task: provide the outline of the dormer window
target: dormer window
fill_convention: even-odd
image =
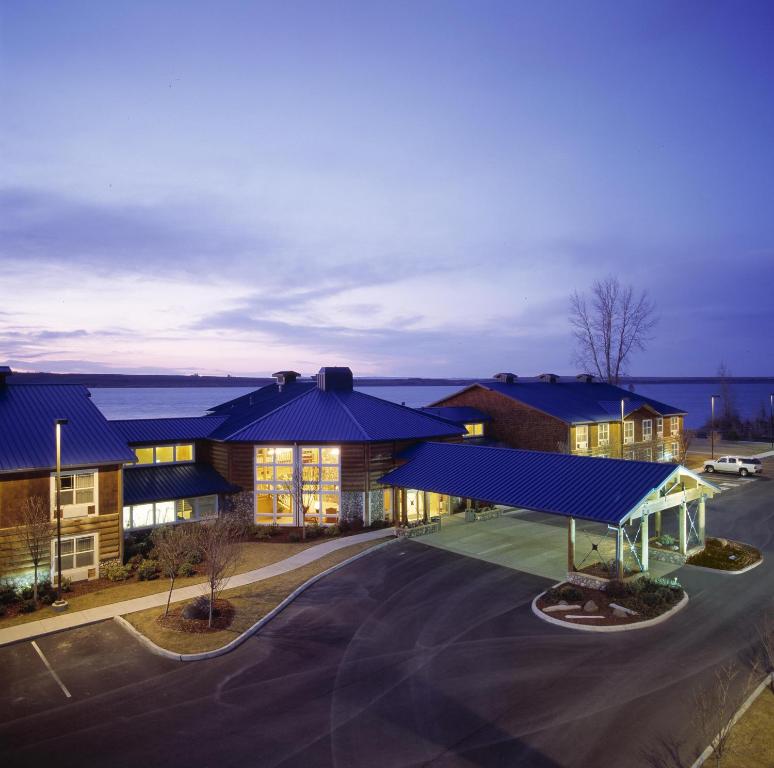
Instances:
[[[179,444],[135,447],[134,450],[137,465],[193,462],[194,458],[194,449],[193,444],[189,443]]]
[[[478,422],[476,423],[468,423],[464,424],[466,431],[465,438],[475,437],[479,437],[483,436],[483,423]]]

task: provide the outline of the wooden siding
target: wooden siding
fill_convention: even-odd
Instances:
[[[569,437],[568,425],[559,419],[544,413],[500,393],[480,387],[473,387],[467,390],[454,394],[439,402],[438,406],[470,406],[490,415],[493,420],[484,424],[484,433],[485,437],[499,441],[514,448],[554,452],[564,450]]]

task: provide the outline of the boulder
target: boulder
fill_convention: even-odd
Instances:
[[[622,609],[620,608],[615,608],[613,611],[613,617],[619,619],[624,618],[628,618],[629,614]]]
[[[596,613],[599,609],[598,605],[592,600],[588,600],[583,607],[583,611],[586,613]]]

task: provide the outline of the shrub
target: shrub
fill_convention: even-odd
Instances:
[[[160,570],[159,564],[157,560],[146,559],[141,562],[137,569],[137,573],[139,581],[149,581],[159,578]]]
[[[324,528],[316,522],[315,523],[309,524],[305,526],[305,530],[306,538],[310,539],[314,539],[318,538],[323,535]]]
[[[326,526],[323,531],[323,535],[327,537],[333,537],[339,535],[341,531],[338,525],[333,525],[331,526]]]
[[[351,523],[347,518],[342,518],[338,525],[341,533],[345,533],[351,531]]]
[[[670,535],[666,534],[662,534],[658,540],[661,545],[665,547],[673,547],[676,543],[676,539]]]
[[[31,613],[35,611],[37,607],[34,600],[29,599],[22,602],[19,608],[19,612],[24,614]]]
[[[362,517],[353,517],[350,523],[350,527],[353,532],[362,531],[364,524]]]
[[[128,534],[125,539],[124,558],[124,562],[128,562],[138,555],[145,558],[149,553],[152,547],[150,539],[152,529],[139,531]]]
[[[19,594],[22,600],[27,601],[33,598],[34,589],[32,585],[22,587],[19,591]]]
[[[382,519],[378,519],[373,521],[372,521],[369,527],[374,530],[382,529],[390,527],[390,523],[386,520]]]
[[[657,607],[662,604],[663,600],[661,593],[658,591],[653,592],[644,592],[640,597],[641,601],[648,607]]]
[[[559,599],[569,602],[576,602],[583,599],[583,593],[579,588],[572,585],[565,585],[558,590]]]
[[[72,585],[70,577],[63,577],[61,581],[61,586],[62,592],[70,592],[72,589]]]
[[[0,586],[0,605],[6,605],[18,602],[19,601],[19,597],[15,588],[10,582],[3,582]]]
[[[100,578],[104,578],[112,582],[124,581],[130,577],[131,573],[131,569],[128,565],[124,565],[118,558],[114,560],[106,561],[101,563],[99,571]]]
[[[635,593],[633,588],[629,583],[615,579],[608,582],[605,592],[610,598],[617,599],[628,597]]]
[[[201,563],[203,561],[203,557],[201,552],[198,548],[194,548],[186,555],[186,562],[192,565],[196,565]]]
[[[206,596],[201,596],[196,598],[185,606],[182,612],[183,619],[194,619],[207,621],[209,618],[209,598]],[[220,613],[215,604],[213,607],[213,618],[219,617]]]
[[[291,532],[288,536],[288,541],[292,543],[295,543],[301,541],[301,536],[300,534],[295,532]]]
[[[183,577],[188,577],[196,574],[196,569],[193,564],[189,562],[185,562],[181,564],[178,570],[178,576]]]

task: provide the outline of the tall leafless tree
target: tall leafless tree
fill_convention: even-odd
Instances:
[[[49,558],[51,541],[53,531],[48,504],[43,496],[32,496],[24,499],[21,511],[21,538],[25,549],[33,565],[34,577],[33,599],[37,605],[38,599],[39,566]]]
[[[603,280],[593,282],[590,299],[576,291],[571,295],[570,320],[576,342],[574,362],[586,372],[595,373],[600,379],[613,384],[618,384],[634,351],[643,350],[657,321],[654,304],[644,290],[637,296],[632,286],[622,286],[617,277],[609,276]]]
[[[170,581],[169,591],[165,609],[164,616],[168,615],[173,590],[179,571],[190,555],[198,546],[196,539],[190,526],[186,525],[169,525],[155,528],[151,535],[154,557],[158,562],[162,572]]]
[[[316,499],[322,505],[321,489],[322,490],[321,480],[318,475],[310,476],[309,471],[320,471],[318,467],[313,465],[309,467],[294,466],[292,475],[290,479],[282,483],[282,490],[289,495],[294,511],[294,516],[301,527],[301,538],[306,539],[306,517]],[[303,474],[306,469],[308,474]]]
[[[757,626],[757,632],[762,660],[769,678],[770,688],[774,693],[774,612],[770,609],[765,614]]]
[[[208,626],[212,627],[214,602],[235,570],[239,556],[239,543],[241,532],[238,525],[227,517],[219,517],[210,521],[202,521],[197,528],[197,541],[203,557],[209,595],[209,611]]]

